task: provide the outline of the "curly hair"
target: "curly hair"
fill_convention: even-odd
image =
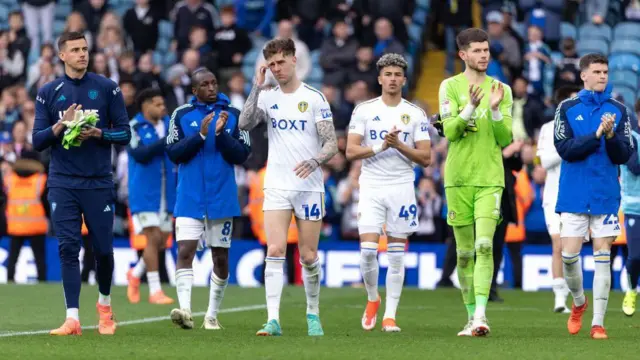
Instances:
[[[377,61],[376,65],[378,72],[379,72],[386,67],[394,66],[402,68],[405,73],[406,73],[408,66],[407,62],[402,55],[395,53],[389,53],[384,55]]]
[[[296,51],[295,44],[293,40],[289,39],[274,39],[267,43],[263,50],[263,55],[266,61],[267,60],[278,53],[282,53],[283,56],[291,56],[295,55]]]

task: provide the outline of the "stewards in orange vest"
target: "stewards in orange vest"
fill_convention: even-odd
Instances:
[[[40,161],[37,153],[23,150],[22,158],[17,160],[5,180],[7,195],[6,215],[7,219],[7,233],[11,237],[8,264],[8,281],[14,281],[15,273],[15,268],[21,248],[25,241],[29,240],[35,259],[38,275],[38,281],[46,281],[46,264],[45,247],[46,235],[48,231],[48,222],[44,204],[44,200],[47,177],[44,173],[44,166]]]
[[[522,284],[522,257],[521,253],[522,243],[525,240],[526,234],[524,223],[525,216],[533,201],[533,192],[528,174],[525,167],[521,171],[513,173],[516,177],[515,189],[517,214],[517,224],[511,223],[508,224],[505,238],[513,266],[514,276],[514,287],[521,288]]]
[[[251,222],[251,227],[254,234],[263,246],[265,257],[267,252],[266,240],[266,236],[264,228],[264,214],[262,209],[264,200],[264,179],[266,171],[266,166],[257,172],[257,176],[250,180],[249,187],[249,195],[248,204],[246,208]],[[292,217],[288,233],[286,255],[287,269],[294,269],[294,271],[287,271],[288,283],[292,284],[296,283],[296,272],[301,271],[299,261],[299,254],[297,248],[298,236],[298,232],[295,221],[295,217]],[[264,267],[263,265],[262,281],[264,284]]]

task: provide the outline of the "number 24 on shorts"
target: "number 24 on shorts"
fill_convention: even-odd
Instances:
[[[417,215],[417,206],[412,204],[413,205],[408,206],[408,210],[407,211],[407,206],[402,206],[400,210],[399,215],[400,218],[404,218],[407,220],[409,219],[409,215],[412,215],[413,219],[415,219]]]

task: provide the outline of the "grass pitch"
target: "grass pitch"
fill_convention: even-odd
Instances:
[[[116,318],[120,325],[114,337],[100,336],[94,328],[84,328],[82,337],[50,337],[47,330],[60,325],[64,319],[63,293],[60,284],[0,286],[0,359],[188,359],[206,358],[227,359],[429,359],[602,359],[635,357],[640,347],[640,314],[629,319],[621,311],[622,293],[614,293],[610,296],[606,325],[610,339],[606,341],[594,341],[589,338],[592,309],[587,310],[582,331],[576,336],[569,335],[566,329],[567,314],[551,313],[552,292],[529,293],[503,290],[504,304],[489,304],[488,315],[492,332],[488,338],[457,338],[456,333],[465,325],[466,313],[457,289],[427,291],[404,289],[397,318],[401,333],[382,333],[379,326],[384,309],[384,293],[377,328],[367,333],[360,328],[360,321],[366,300],[365,289],[321,289],[321,318],[325,332],[323,338],[310,338],[306,333],[304,288],[288,287],[283,293],[281,309],[282,338],[256,337],[255,333],[265,321],[264,290],[228,287],[219,319],[225,329],[221,331],[206,331],[200,328],[204,315],[195,316],[196,330],[183,330],[175,327],[167,317],[173,307],[146,304],[147,288],[141,288],[141,304],[131,305],[126,301],[126,288],[114,287],[112,296]],[[83,327],[95,326],[97,319],[95,312],[97,287],[83,286],[80,313]],[[192,297],[194,311],[202,315],[208,304],[208,288],[194,288]],[[175,298],[175,290],[165,286],[167,293]]]

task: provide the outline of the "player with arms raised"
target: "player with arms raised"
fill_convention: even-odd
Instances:
[[[362,172],[360,178],[360,199],[358,207],[358,223],[361,245],[361,255],[360,266],[368,297],[368,301],[362,320],[362,329],[371,330],[375,327],[380,300],[378,289],[379,268],[377,258],[379,237],[385,224],[388,237],[388,254],[389,265],[386,278],[386,307],[381,330],[388,332],[399,332],[395,317],[404,281],[404,259],[406,240],[418,227],[418,217],[414,184],[413,162],[425,167],[430,164],[430,139],[428,131],[428,120],[424,111],[402,98],[402,89],[406,82],[407,61],[400,54],[386,54],[376,63],[379,74],[378,81],[382,88],[382,96],[360,104],[354,110],[350,124],[346,154],[348,161],[363,159]]]
[[[486,75],[490,55],[487,33],[480,29],[472,28],[461,32],[456,39],[460,56],[465,63],[465,71],[442,82],[439,95],[440,109],[444,133],[450,144],[445,166],[445,191],[449,209],[448,224],[453,227],[457,252],[458,276],[468,316],[468,322],[458,336],[485,336],[490,332],[485,313],[493,272],[493,261],[492,240],[500,215],[501,198],[504,187],[504,172],[501,148],[507,146],[512,140],[512,119],[511,110],[513,101],[510,87]]]
[[[299,235],[299,246],[307,304],[308,335],[313,336],[324,335],[319,318],[319,300],[321,267],[317,254],[322,219],[324,215],[324,188],[322,171],[319,166],[330,160],[338,151],[336,137],[330,107],[322,93],[298,80],[295,70],[296,61],[294,41],[288,39],[277,39],[269,42],[262,51],[268,66],[259,66],[253,88],[240,115],[239,125],[242,130],[250,130],[262,121],[268,122],[269,152],[265,180],[264,221],[268,247],[265,262],[265,286],[268,315],[268,322],[256,334],[260,336],[277,336],[282,334],[279,319],[280,300],[283,287],[283,265],[291,216],[295,214]],[[263,87],[267,67],[271,70],[279,86],[266,92]]]

